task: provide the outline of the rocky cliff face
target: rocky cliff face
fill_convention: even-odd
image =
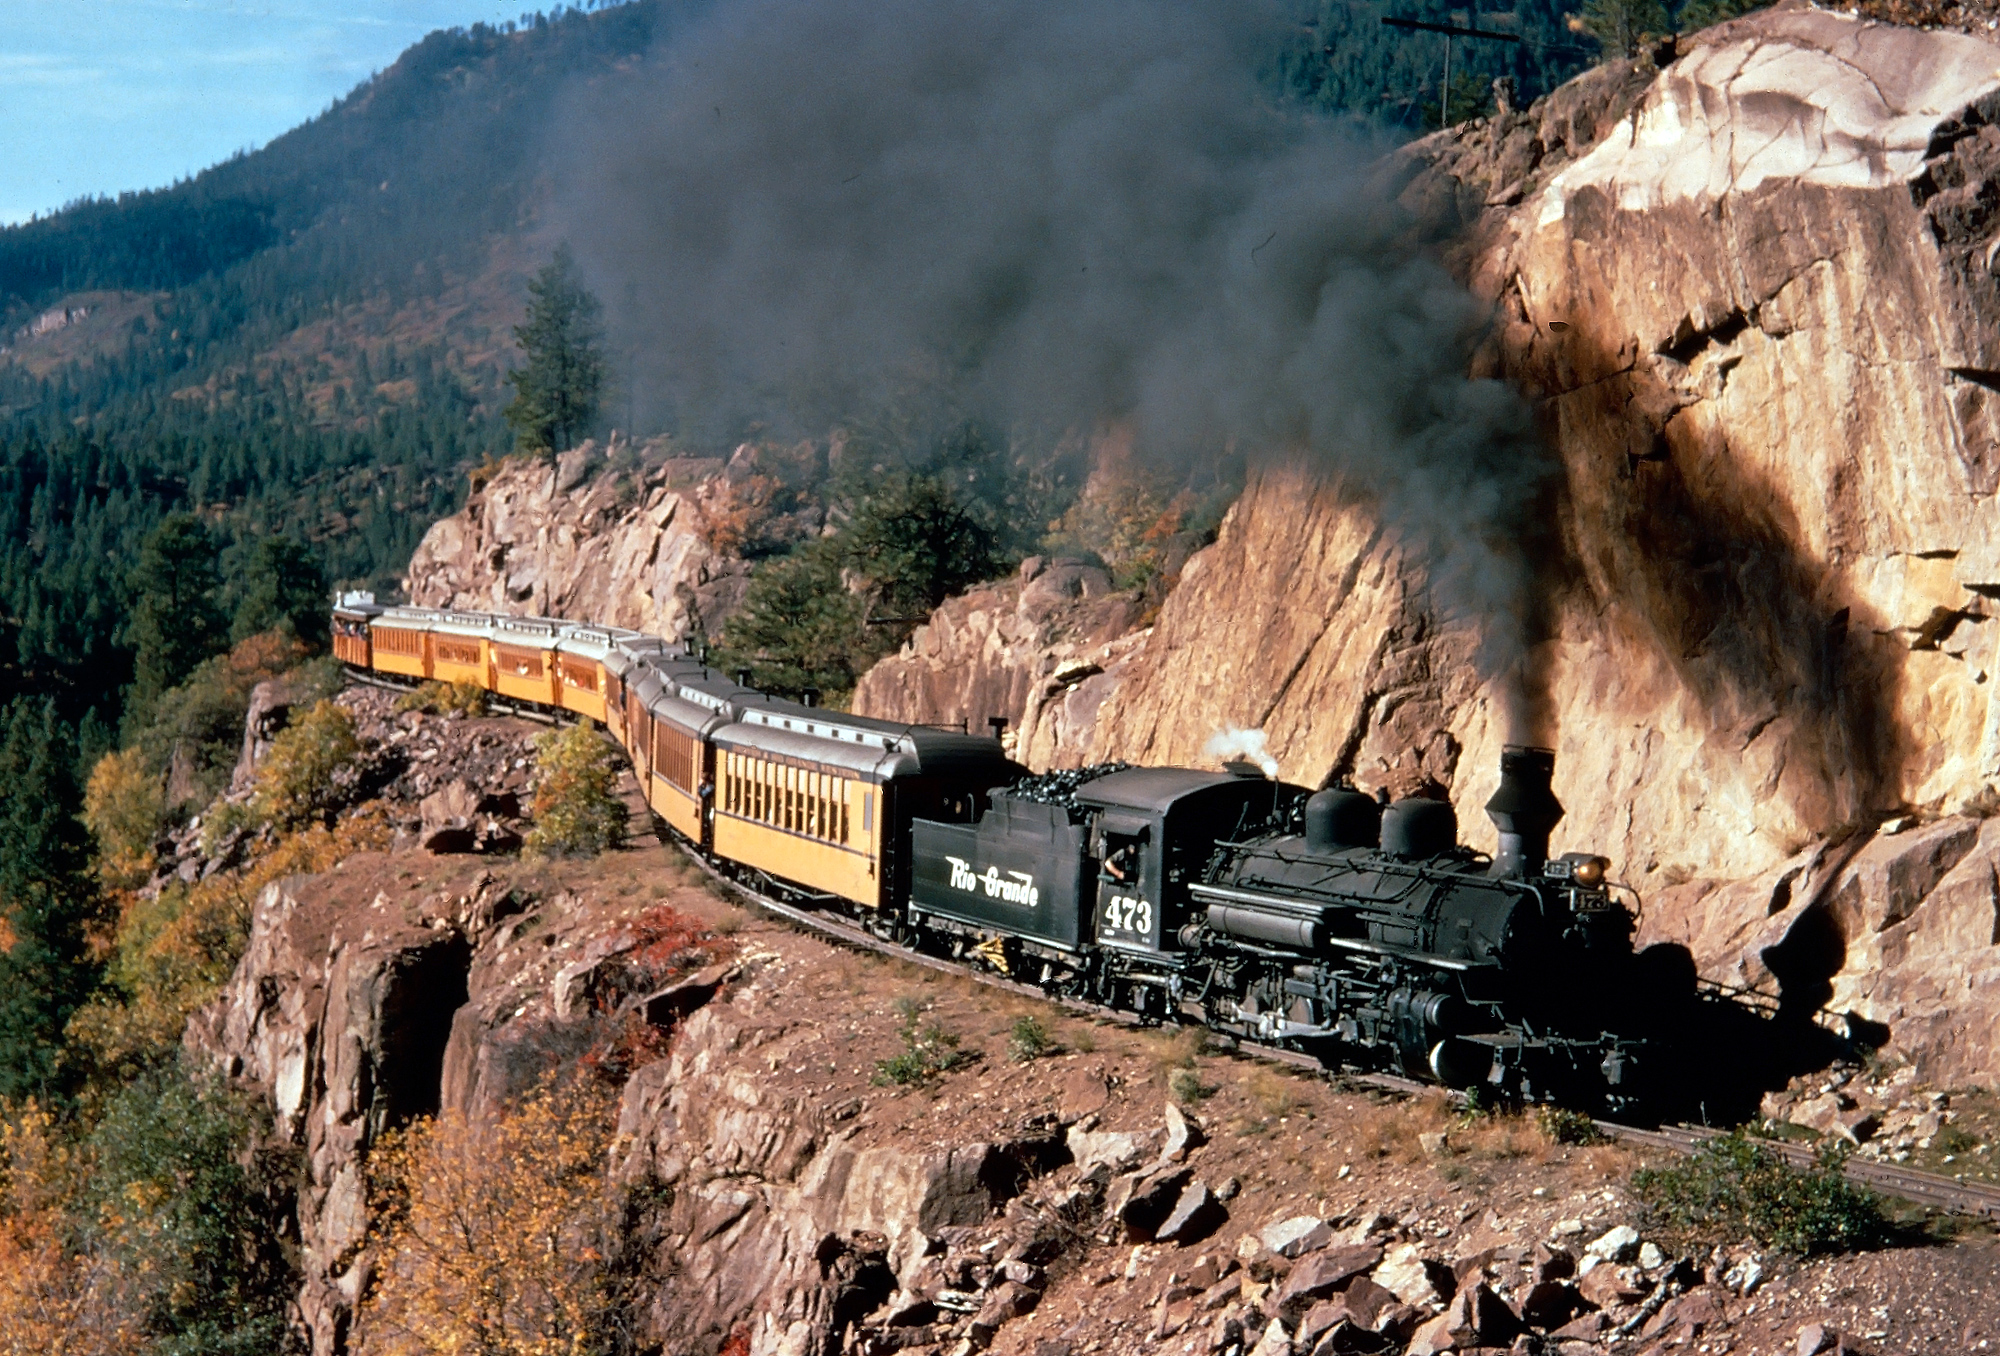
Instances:
[[[554,461],[515,458],[476,485],[464,511],[432,525],[412,557],[404,588],[415,605],[546,616],[616,625],[672,638],[713,632],[741,602],[749,571],[744,552],[779,549],[818,530],[823,517],[792,484],[816,480],[815,448],[779,451],[745,445],[728,459],[672,456],[668,447],[622,447],[615,438],[610,447],[587,443]]]
[[[1023,562],[1014,579],[979,588],[944,603],[898,657],[877,665],[859,682],[852,704],[857,711],[893,714],[902,720],[983,728],[988,717],[1004,717],[1012,728],[1005,735],[1016,758],[1046,767],[1095,742],[1093,723],[1126,658],[1144,646],[1144,634],[1131,630],[1142,605],[1135,595],[1114,589],[1106,570],[1075,560],[1035,556]]]
[[[1782,7],[1699,34],[1661,68],[1603,67],[1534,106],[1427,138],[1384,169],[1413,219],[1497,316],[1479,370],[1508,378],[1534,400],[1557,462],[1554,547],[1535,563],[1545,639],[1533,657],[1542,739],[1556,747],[1563,844],[1607,852],[1647,899],[1650,932],[1691,941],[1708,973],[1773,983],[1772,962],[1881,1023],[1942,1077],[1993,1077],[1990,1055],[1950,1025],[1992,1027],[1980,979],[1996,957],[1990,855],[1981,825],[2000,775],[1997,524],[1999,335],[2000,46],[1961,34],[1890,27],[1801,7]],[[1264,729],[1287,778],[1449,788],[1474,843],[1491,836],[1476,809],[1492,790],[1510,697],[1477,670],[1478,623],[1442,624],[1424,570],[1362,496],[1325,466],[1267,466],[1142,635],[1076,708],[1021,710],[1023,748],[1043,762],[1074,763],[1109,757],[1199,763],[1210,736],[1229,727]],[[920,636],[884,670],[977,671],[983,658],[945,623]],[[915,683],[870,675],[865,709],[890,710]],[[1880,865],[1933,859],[1932,833],[1954,845],[1935,870]],[[1922,839],[1886,832],[1922,821]]]

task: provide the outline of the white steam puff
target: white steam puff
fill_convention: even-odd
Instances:
[[[1260,729],[1244,730],[1231,725],[1209,737],[1203,748],[1204,756],[1220,760],[1240,759],[1255,764],[1270,778],[1278,777],[1279,765],[1268,749],[1267,735]]]
[[[1407,223],[1371,182],[1382,149],[1275,101],[1260,76],[1288,19],[1276,0],[734,0],[682,11],[651,56],[640,96],[579,89],[559,130],[567,171],[551,225],[572,242],[606,305],[636,414],[702,434],[750,427],[824,430],[815,420],[898,406],[915,384],[949,390],[955,408],[1009,425],[1088,431],[1116,423],[1132,428],[1141,454],[1195,463],[1226,449],[1312,457],[1379,504],[1390,530],[1426,559],[1445,613],[1484,622],[1490,673],[1518,664],[1527,573],[1519,545],[1550,465],[1522,401],[1504,384],[1466,376],[1487,312],[1407,239]]]

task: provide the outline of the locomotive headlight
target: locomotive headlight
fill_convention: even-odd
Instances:
[[[1567,878],[1582,888],[1595,888],[1604,884],[1610,863],[1607,858],[1586,853],[1567,853],[1548,865],[1548,874],[1557,878]]]

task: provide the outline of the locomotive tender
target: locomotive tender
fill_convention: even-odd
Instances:
[[[1575,853],[1549,858],[1549,834],[1564,812],[1551,791],[1552,753],[1510,746],[1488,811],[1501,835],[1492,860],[1459,845],[1452,806],[1426,799],[1382,803],[1344,784],[1312,793],[1237,765],[1224,772],[1117,765],[1033,776],[1007,758],[997,738],[855,716],[774,697],[728,679],[681,646],[615,627],[375,604],[370,594],[344,594],[333,609],[335,654],[351,669],[394,682],[469,682],[510,701],[598,720],[624,749],[662,832],[754,890],[842,912],[881,937],[980,963],[1058,995],[1314,1053],[1328,1063],[1394,1071],[1500,1097],[1622,1111],[1666,1102],[1680,1081],[1676,1060],[1698,1006],[1694,968],[1681,948],[1632,949],[1633,917],[1611,894],[1604,858]]]

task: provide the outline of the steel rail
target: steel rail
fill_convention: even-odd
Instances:
[[[956,975],[1019,996],[1053,1004],[1073,1012],[1136,1027],[1143,1024],[1139,1016],[1078,999],[1055,996],[1038,987],[954,961],[903,947],[842,919],[778,900],[724,873],[713,861],[676,838],[672,844],[722,889],[779,918],[848,946],[899,960],[940,973]],[[1874,1192],[1947,1213],[2000,1221],[2000,1186],[1968,1182],[1900,1165],[1849,1156],[1843,1167],[1846,1180]],[[1309,1054],[1215,1033],[1225,1052],[1286,1066],[1337,1082],[1408,1094],[1437,1090],[1436,1086],[1390,1075],[1330,1067]],[[1670,1126],[1648,1128],[1594,1119],[1597,1131],[1618,1142],[1688,1155],[1725,1133],[1708,1127]],[[1810,1165],[1816,1158],[1807,1146],[1772,1140],[1757,1140],[1759,1146],[1797,1165]]]

